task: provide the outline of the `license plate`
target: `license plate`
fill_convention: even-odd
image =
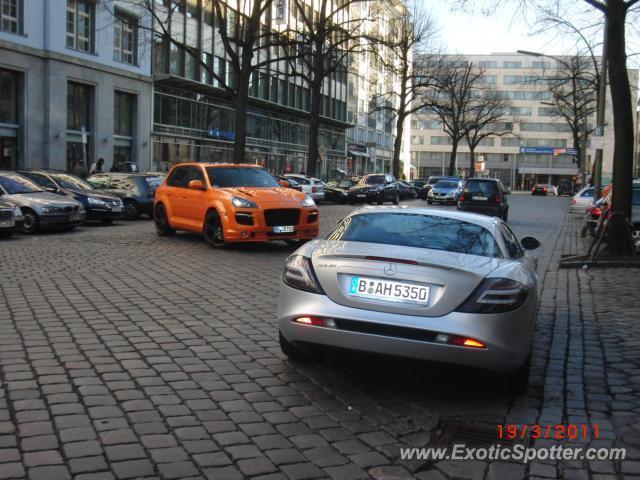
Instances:
[[[294,231],[294,226],[276,226],[274,227],[273,228],[273,232],[276,233],[293,233]]]
[[[13,220],[9,220],[11,221],[4,221],[0,222],[0,228],[10,228],[15,226],[15,221]]]
[[[111,211],[114,212],[120,212],[122,211],[122,207],[118,206],[114,206],[116,207],[111,207]]]
[[[391,281],[365,277],[353,276],[348,288],[348,292],[350,296],[383,300],[387,301],[409,303],[428,304],[429,300],[430,287],[401,282]]]
[[[82,215],[80,214],[73,214],[68,217],[68,221],[71,222],[73,222],[78,221],[82,219]]]
[[[472,200],[475,200],[484,201],[488,200],[488,197],[484,196],[472,196]]]
[[[356,194],[357,198],[366,198],[366,194],[357,194],[357,196]]]

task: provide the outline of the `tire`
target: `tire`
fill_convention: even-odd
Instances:
[[[69,226],[63,227],[60,229],[61,231],[66,232],[74,230],[77,226],[78,225],[72,225],[74,226]]]
[[[137,220],[140,216],[140,209],[138,203],[133,200],[129,199],[124,201],[124,218],[127,220]]]
[[[640,225],[633,225],[631,233],[635,244],[640,241]],[[640,247],[636,247],[636,251],[640,254]]]
[[[203,234],[206,241],[214,248],[223,248],[227,246],[227,244],[224,239],[224,231],[222,223],[218,213],[216,210],[211,210],[206,215],[203,230]]]
[[[393,200],[393,204],[395,205],[399,205],[400,201],[400,197],[398,192],[397,191]]]
[[[427,203],[430,205],[434,204],[433,203],[433,201],[429,200],[427,200]]]
[[[503,221],[507,222],[508,220],[508,208],[507,210],[503,212],[502,219]]]
[[[113,224],[114,220],[115,219],[104,219],[100,222],[104,225],[109,225]]]
[[[10,230],[8,231],[0,232],[0,239],[4,239],[9,238],[12,236],[15,231],[14,230]]]
[[[524,363],[514,372],[508,376],[507,380],[510,393],[515,396],[520,396],[526,393],[529,383],[531,360],[531,352]]]
[[[279,332],[279,342],[282,353],[287,356],[289,360],[293,361],[310,362],[321,362],[325,357],[325,352],[322,351],[315,348],[311,348],[303,350],[295,346],[291,343]]]
[[[23,212],[24,220],[22,224],[21,230],[23,234],[34,234],[39,232],[40,228],[40,222],[38,216],[34,211],[26,208]]]
[[[381,201],[377,201],[378,206],[379,205],[381,205],[385,202]]]
[[[171,228],[169,222],[164,205],[160,203],[155,207],[154,217],[153,215],[156,232],[158,236],[170,236],[175,234],[175,230]]]

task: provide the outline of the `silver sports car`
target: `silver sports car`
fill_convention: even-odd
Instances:
[[[479,367],[507,375],[514,394],[524,392],[528,383],[532,340],[538,301],[537,281],[534,260],[525,252],[540,245],[536,239],[527,236],[519,242],[506,223],[494,217],[426,208],[388,207],[367,206],[352,212],[323,240],[315,240],[303,246],[287,259],[283,276],[278,311],[281,349],[291,359],[303,359],[321,347],[335,347]]]

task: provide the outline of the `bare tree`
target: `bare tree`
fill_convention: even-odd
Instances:
[[[282,40],[270,27],[270,11],[273,0],[238,0],[235,10],[222,0],[202,0],[200,4],[183,0],[172,1],[142,0],[129,0],[132,6],[141,9],[151,20],[149,26],[140,25],[139,28],[148,28],[151,32],[156,53],[168,62],[172,51],[178,56],[184,55],[190,64],[194,65],[196,70],[206,72],[232,101],[234,109],[234,128],[233,161],[238,164],[245,161],[248,98],[250,93],[250,85],[260,71],[276,59],[267,54],[271,46],[282,44]],[[188,27],[185,22],[189,16],[203,17],[203,13],[212,21],[211,40],[220,44],[214,46],[230,68],[216,68],[213,61],[214,53],[203,48],[202,35],[197,32],[192,35],[185,31]],[[115,16],[115,5],[110,6]],[[120,4],[127,2],[120,0]]]
[[[283,33],[287,40],[287,48],[290,53],[289,57],[290,73],[293,77],[302,78],[309,89],[310,100],[309,111],[309,152],[307,166],[307,174],[311,176],[317,175],[317,168],[320,155],[319,146],[320,116],[329,114],[323,110],[322,96],[325,80],[334,75],[342,75],[346,80],[349,56],[360,49],[361,27],[365,20],[364,18],[354,18],[351,14],[351,9],[354,5],[368,3],[372,0],[344,0],[340,2],[333,2],[329,0],[319,0],[318,10],[301,0],[292,0],[292,6],[297,22]]]
[[[470,153],[470,164],[469,177],[474,176],[475,170],[475,153],[476,149],[484,139],[497,136],[501,137],[512,133],[504,127],[504,121],[507,116],[510,103],[502,96],[495,91],[489,88],[480,88],[470,101],[468,107],[464,113],[463,127],[464,135],[467,141]]]
[[[633,106],[631,99],[631,89],[627,67],[626,27],[629,13],[636,10],[640,0],[582,0],[582,2],[603,16],[605,27],[605,41],[607,45],[605,61],[607,65],[613,109],[615,142],[614,148],[612,210],[621,214],[612,216],[612,223],[607,240],[608,250],[614,254],[633,255],[633,244],[630,240],[628,225],[631,214],[634,139]],[[530,7],[558,9],[564,0],[458,0],[461,6],[479,5],[483,3],[493,10],[508,2],[515,3],[520,10]]]
[[[451,57],[441,57],[437,62],[437,69],[433,77],[433,85],[424,92],[423,101],[426,109],[436,115],[443,125],[443,129],[452,140],[452,148],[449,161],[448,172],[451,176],[455,174],[457,152],[460,141],[465,138],[467,131],[466,121],[472,107],[478,86],[483,80],[484,70],[477,67],[467,60]]]
[[[382,111],[388,114],[390,120],[395,122],[396,132],[392,162],[392,173],[396,178],[400,178],[400,158],[405,124],[410,115],[420,111],[425,105],[423,101],[425,90],[434,86],[433,79],[434,55],[427,52],[433,49],[434,38],[437,32],[433,19],[416,5],[412,11],[406,10],[391,20],[388,37],[372,38],[372,46],[387,77],[384,91],[375,99],[375,111]]]

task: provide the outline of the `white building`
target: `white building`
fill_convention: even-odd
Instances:
[[[542,79],[557,67],[557,62],[553,58],[513,53],[497,53],[488,55],[468,55],[463,58],[485,70],[484,79],[486,86],[502,93],[511,103],[509,114],[504,121],[512,133],[501,137],[488,137],[476,150],[476,160],[485,159],[485,175],[498,178],[515,188],[528,188],[531,183],[555,183],[560,179],[578,176],[578,165],[570,150],[564,154],[554,154],[554,149],[573,148],[572,135],[565,121],[552,115],[552,96],[548,85]],[[446,174],[451,150],[451,141],[434,116],[429,114],[413,115],[411,123],[411,159],[413,177]],[[613,122],[610,95],[607,95],[607,112],[605,124],[605,144],[603,166],[603,181],[609,181],[612,174],[613,152]],[[469,168],[469,150],[464,139],[460,142],[456,163],[459,174],[465,174]],[[596,153],[589,143],[586,154],[587,173]],[[638,82],[638,70],[629,70],[631,84],[635,86]],[[596,126],[595,112],[589,119],[589,124]],[[632,92],[634,106],[638,95],[635,88]]]
[[[347,169],[350,174],[357,175],[376,172],[391,172],[391,165],[396,129],[395,120],[389,111],[382,110],[374,112],[376,105],[376,96],[399,91],[398,75],[392,71],[387,71],[384,66],[370,50],[365,49],[354,57],[349,72],[347,121],[356,125],[347,131]],[[393,35],[391,29],[392,19],[407,15],[406,6],[400,0],[383,0],[376,2],[352,3],[352,18],[357,19],[366,19],[361,26],[361,34],[387,38]],[[389,47],[380,46],[378,54],[386,58],[393,58],[393,53]],[[409,129],[407,124],[404,130],[404,146],[408,146]],[[401,161],[408,167],[408,151],[401,153]]]
[[[0,169],[43,167],[80,173],[99,158],[105,158],[105,168],[109,169],[113,161],[135,161],[143,170],[149,168],[151,156],[150,136],[151,110],[150,42],[144,40],[145,30],[137,28],[145,20],[133,2],[81,0],[2,0],[0,12]]]

